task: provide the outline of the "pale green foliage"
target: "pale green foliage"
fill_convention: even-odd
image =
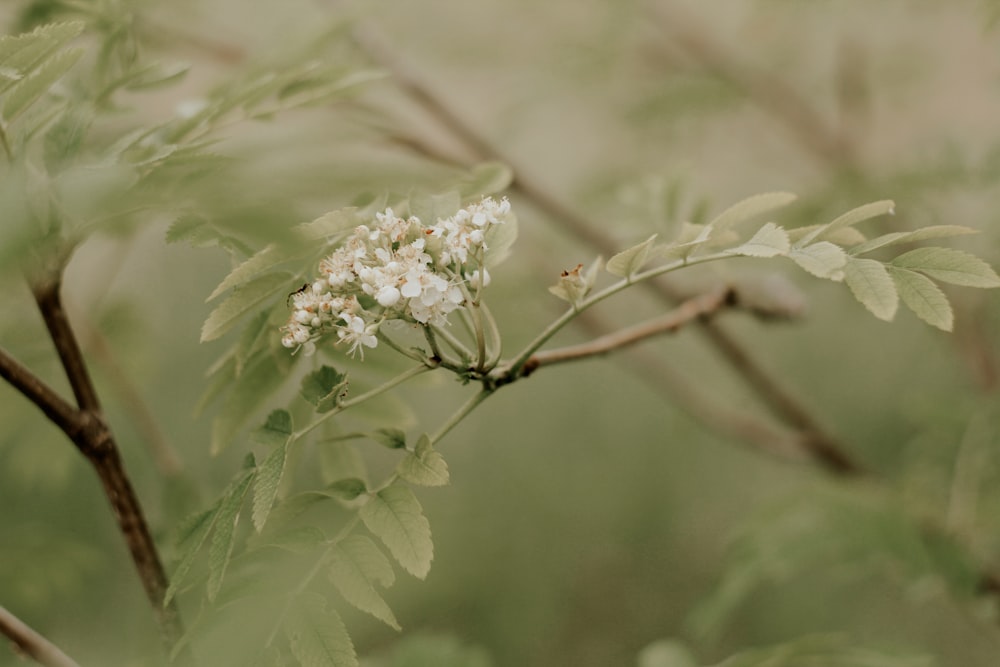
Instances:
[[[894,202],[886,200],[860,206],[841,215],[828,223],[790,230],[786,230],[774,222],[766,222],[742,241],[735,228],[764,213],[768,213],[794,201],[794,196],[787,193],[770,193],[749,198],[731,207],[705,225],[683,224],[675,241],[653,248],[653,237],[616,255],[608,263],[609,272],[631,279],[645,268],[648,276],[694,263],[732,256],[767,258],[786,256],[802,269],[817,277],[846,283],[855,298],[880,320],[893,320],[900,300],[925,322],[949,332],[952,326],[952,312],[945,295],[928,278],[968,287],[990,288],[1000,286],[1000,278],[986,262],[964,251],[946,248],[921,248],[904,253],[889,262],[857,256],[901,244],[975,233],[971,228],[954,225],[936,225],[908,232],[895,232],[868,240],[854,225],[894,212]],[[655,259],[667,260],[666,266],[649,268],[646,264]]]
[[[415,445],[413,451],[407,453],[397,466],[396,471],[402,479],[414,484],[426,486],[439,486],[446,485],[449,481],[449,473],[447,465],[441,454],[436,451],[427,435],[422,435]]]
[[[325,600],[321,596],[310,593],[303,593],[295,599],[295,604],[284,625],[285,631],[291,646],[291,651],[302,667],[357,667],[358,663],[354,647],[340,617],[335,611],[327,610]]]
[[[334,547],[331,553],[328,573],[331,580],[345,599],[353,605],[377,618],[396,630],[402,629],[389,607],[375,588],[376,584],[382,587],[389,587],[394,583],[395,577],[391,564],[374,543],[367,536],[356,535],[347,537]]]
[[[398,484],[394,484],[372,494],[361,508],[360,516],[366,527],[383,541],[390,552],[407,572],[421,579],[425,578],[429,571],[433,555],[433,550],[429,523],[424,515],[419,502],[408,487]]]
[[[615,275],[629,278],[639,271],[646,263],[649,258],[652,247],[657,236],[655,233],[642,243],[620,252],[609,259],[605,267],[607,271]]]

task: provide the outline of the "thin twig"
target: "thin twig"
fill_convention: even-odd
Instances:
[[[78,663],[65,654],[62,650],[2,606],[0,606],[0,632],[9,638],[20,652],[42,665],[49,667],[79,667]]]
[[[715,291],[689,299],[670,312],[642,323],[601,336],[586,343],[537,352],[524,366],[532,369],[597,356],[602,356],[618,349],[633,345],[654,336],[676,332],[684,326],[705,317],[711,316],[727,306],[735,305],[734,292],[727,289]]]

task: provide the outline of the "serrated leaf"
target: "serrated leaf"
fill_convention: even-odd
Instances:
[[[384,587],[391,586],[395,578],[391,563],[372,541],[365,536],[355,535],[344,539],[332,550],[328,572],[330,579],[347,602],[380,620],[398,631],[401,627],[388,605],[374,587],[376,583]]]
[[[318,413],[324,413],[334,409],[342,398],[348,384],[347,375],[339,372],[329,366],[325,365],[303,377],[300,388],[300,395],[308,402],[313,405]]]
[[[823,225],[803,238],[799,243],[804,246],[818,240],[829,240],[829,235],[840,229],[852,226],[872,218],[893,213],[894,209],[894,202],[890,200],[884,200],[862,205],[839,216],[829,223]]]
[[[791,247],[790,240],[785,230],[771,221],[762,226],[746,243],[726,251],[731,254],[764,258],[787,254]]]
[[[654,241],[658,237],[655,233],[645,241],[637,245],[627,249],[615,255],[609,259],[605,267],[608,272],[623,277],[630,277],[640,270],[647,260]]]
[[[83,31],[85,24],[81,22],[51,24],[37,28],[33,32],[14,36],[7,36],[0,38],[0,68],[9,74],[0,86],[0,93],[4,92],[31,72],[45,63],[50,56]]]
[[[425,486],[442,486],[449,483],[449,473],[447,465],[442,456],[433,447],[427,435],[422,435],[418,441],[413,451],[407,453],[397,466],[396,473],[403,479],[414,484]]]
[[[268,416],[265,424],[252,433],[252,438],[257,442],[269,447],[278,447],[286,444],[293,430],[292,416],[287,410],[279,409],[271,412]]]
[[[341,618],[334,610],[326,611],[326,602],[323,597],[314,593],[307,592],[294,597],[294,607],[285,619],[284,629],[290,643],[291,651],[302,667],[358,667],[358,662],[354,647]]]
[[[883,263],[875,260],[866,259],[850,258],[844,269],[845,281],[857,300],[878,318],[889,322],[894,317],[898,307],[899,297],[894,283],[887,269]]]
[[[752,196],[740,201],[726,209],[708,224],[716,233],[726,231],[737,225],[750,220],[756,217],[788,205],[797,199],[796,195],[786,192],[770,192]]]
[[[221,500],[216,521],[216,527],[208,553],[208,561],[209,573],[207,587],[208,600],[214,600],[219,591],[229,563],[235,541],[236,528],[245,497],[255,476],[252,470],[241,474]]]
[[[213,291],[206,299],[206,302],[210,302],[233,287],[247,283],[265,271],[273,268],[290,259],[289,253],[276,245],[272,244],[267,246],[234,268]]]
[[[225,372],[220,374],[220,382],[224,382],[226,378],[232,377],[231,388],[225,402],[213,421],[212,428],[210,450],[213,455],[217,455],[231,443],[238,432],[250,419],[256,416],[255,411],[276,391],[286,382],[295,357],[287,354],[272,354],[270,350],[263,350],[247,361],[242,373],[238,376],[230,376],[229,372],[235,372],[235,362],[222,364]]]
[[[920,273],[906,269],[890,266],[890,274],[904,303],[919,317],[929,324],[945,331],[952,331],[953,325],[953,313],[946,295],[928,278]]]
[[[811,275],[840,282],[844,277],[844,268],[847,262],[847,254],[838,246],[830,242],[823,241],[800,248],[792,248],[787,256]]]
[[[83,49],[69,49],[58,54],[49,59],[36,70],[10,87],[4,99],[3,116],[7,123],[14,121],[23,111],[40,98],[76,63],[83,53]]]
[[[201,343],[219,338],[235,326],[240,318],[282,290],[287,290],[292,278],[290,274],[283,272],[276,272],[263,275],[235,289],[232,294],[214,309],[204,323],[201,333]]]
[[[178,530],[178,542],[182,555],[179,563],[171,576],[169,585],[164,596],[163,607],[168,606],[178,591],[190,570],[198,553],[204,544],[218,517],[220,502],[216,502],[214,506],[207,510],[197,513],[183,522]]]
[[[949,248],[932,247],[915,249],[897,257],[890,263],[895,266],[919,271],[935,279],[949,283],[968,287],[987,288],[1000,287],[1000,276],[983,260],[966,252]]]
[[[908,232],[897,232],[886,234],[856,245],[848,250],[851,255],[863,254],[884,247],[906,243],[910,243],[939,238],[943,238],[978,233],[978,230],[968,227],[956,225],[936,225]]]
[[[288,448],[287,439],[274,449],[259,467],[255,476],[252,512],[252,520],[257,533],[261,532],[274,504],[286,464]]]
[[[429,572],[434,553],[429,524],[418,501],[410,489],[398,484],[387,487],[370,497],[360,510],[360,517],[370,531],[381,539],[393,556],[407,572],[420,579],[424,579]]]

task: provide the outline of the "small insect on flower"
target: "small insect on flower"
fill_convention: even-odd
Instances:
[[[302,293],[311,285],[308,283],[304,283],[300,288],[288,294],[286,298],[286,306],[290,307],[292,303],[292,299],[297,295]]]

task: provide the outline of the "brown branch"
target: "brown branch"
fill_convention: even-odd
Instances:
[[[654,336],[676,332],[684,326],[700,319],[709,317],[725,307],[736,305],[734,291],[727,289],[721,289],[689,299],[670,312],[642,323],[601,336],[586,343],[542,351],[535,354],[526,362],[525,366],[532,369],[581,359],[594,356],[602,356],[618,349],[633,345]]]
[[[414,70],[395,55],[390,45],[368,26],[358,22],[352,35],[356,42],[373,60],[392,73],[398,86],[464,143],[481,160],[498,160],[509,165],[514,173],[511,189],[521,195],[576,238],[588,244],[607,257],[617,252],[617,243],[596,225],[566,205],[557,197],[525,175],[525,171],[461,118],[439,98]],[[800,402],[773,377],[753,360],[748,352],[718,324],[710,320],[700,320],[698,324],[709,340],[729,363],[754,388],[773,414],[792,425],[804,434],[803,445],[816,462],[830,473],[849,476],[862,474],[865,469],[847,453],[847,448],[825,432],[819,423]],[[680,300],[679,294],[666,281],[648,281],[643,284],[665,302],[674,303]],[[425,142],[409,142],[417,149]]]
[[[118,447],[101,411],[99,400],[75,336],[63,307],[60,294],[61,284],[58,272],[50,272],[45,278],[33,281],[32,290],[77,401],[78,409],[73,409],[50,388],[5,352],[0,355],[0,374],[39,407],[65,434],[95,468],[154,612],[164,640],[168,647],[173,647],[184,632],[175,606],[164,606],[167,578],[137,496],[125,471]]]
[[[49,667],[80,667],[77,663],[46,638],[38,633],[2,606],[0,606],[0,632],[11,640],[18,651],[42,665]]]

